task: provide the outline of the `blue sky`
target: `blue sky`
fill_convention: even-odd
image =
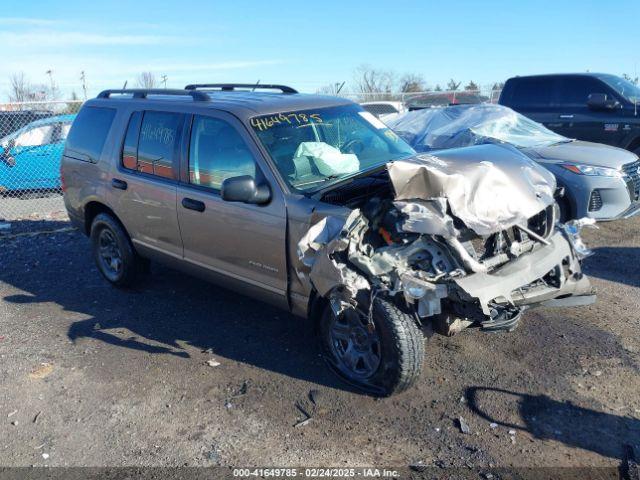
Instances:
[[[597,1],[593,0],[484,1],[480,2],[462,0],[452,3],[417,1],[284,1],[280,2],[206,1],[163,2],[142,0],[102,2],[81,0],[49,1],[3,0],[0,21],[0,98],[7,97],[9,75],[23,71],[32,83],[47,83],[49,68],[63,93],[80,92],[80,71],[85,70],[90,95],[104,88],[119,87],[128,79],[130,87],[141,70],[168,76],[168,86],[181,87],[188,82],[257,81],[289,84],[303,91],[313,91],[325,84],[352,80],[355,68],[364,64],[402,74],[408,72],[422,74],[429,85],[444,84],[451,78],[484,85],[516,75],[575,71],[603,71],[618,74],[640,72],[640,0]]]

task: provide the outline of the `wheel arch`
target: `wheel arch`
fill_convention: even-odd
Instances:
[[[130,237],[129,233],[113,210],[105,204],[101,202],[97,201],[90,201],[85,205],[84,210],[84,232],[86,236],[90,235],[91,231],[91,226],[96,216],[102,213],[108,214],[114,218],[122,227],[129,237]]]
[[[640,135],[638,135],[638,136],[631,140],[626,149],[630,151],[635,152],[635,150],[640,149]]]

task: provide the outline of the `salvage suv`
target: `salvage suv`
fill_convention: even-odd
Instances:
[[[557,224],[554,176],[508,145],[487,145],[449,150],[436,156],[420,155],[375,117],[347,99],[301,94],[286,86],[236,84],[188,85],[184,90],[106,90],[84,104],[68,136],[61,169],[65,202],[71,221],[90,237],[94,257],[101,274],[115,286],[131,286],[150,260],[159,261],[268,302],[316,322],[321,350],[331,368],[347,381],[374,395],[387,395],[407,389],[418,377],[424,358],[424,336],[434,331],[450,335],[472,324],[487,330],[514,329],[524,309],[539,305],[579,305],[595,301],[588,279],[581,272],[580,259],[588,253],[579,236],[580,222]]]

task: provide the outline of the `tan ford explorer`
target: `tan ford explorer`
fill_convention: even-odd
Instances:
[[[317,326],[320,348],[330,367],[348,382],[373,395],[387,395],[407,389],[416,381],[423,363],[425,338],[434,331],[448,336],[470,326],[489,331],[514,329],[526,309],[538,306],[572,306],[592,303],[596,298],[579,262],[589,253],[579,236],[580,229],[587,221],[558,222],[556,200],[560,193],[551,174],[509,145],[486,145],[449,150],[434,156],[417,153],[375,117],[347,99],[298,93],[290,87],[275,85],[204,84],[187,86],[184,90],[107,90],[83,105],[68,136],[61,169],[66,208],[73,223],[90,237],[93,254],[101,274],[119,288],[132,285],[153,259],[312,319]]]

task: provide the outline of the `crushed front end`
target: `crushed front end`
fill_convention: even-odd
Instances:
[[[432,325],[439,333],[452,334],[475,323],[488,330],[513,329],[524,309],[539,305],[575,305],[591,303],[596,299],[588,280],[581,272],[580,260],[589,253],[579,237],[580,226],[589,222],[558,223],[554,197],[555,182],[552,176],[527,159],[515,158],[518,152],[502,146],[488,145],[444,152],[436,157],[427,155],[390,163],[384,173],[388,178],[389,189],[377,188],[372,196],[370,186],[362,193],[352,185],[339,194],[325,197],[323,201],[340,203],[352,209],[348,218],[327,217],[313,226],[299,243],[298,252],[310,281],[319,294],[329,299],[336,315],[349,308],[366,308],[377,295],[384,295],[403,305],[424,325]]]

